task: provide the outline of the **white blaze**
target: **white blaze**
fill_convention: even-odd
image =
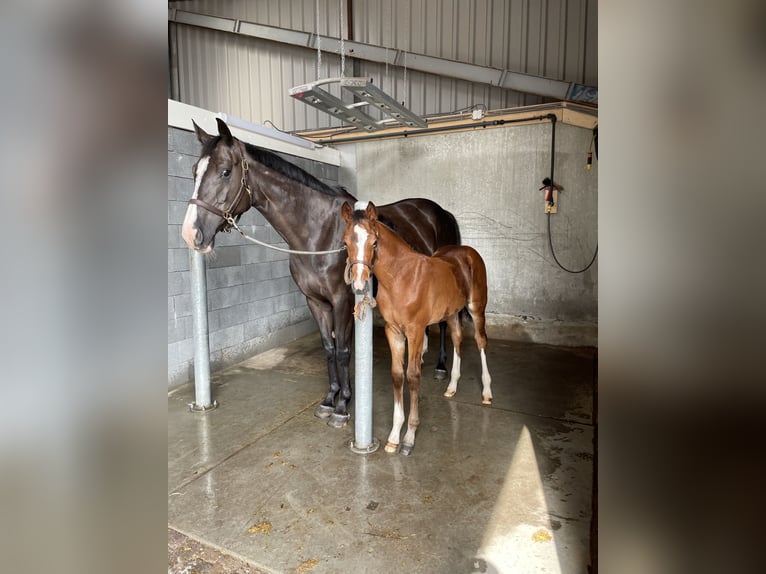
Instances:
[[[357,251],[357,259],[363,260],[364,254],[364,247],[368,238],[368,234],[362,226],[357,225],[353,228],[356,236],[356,242],[355,246]],[[353,285],[354,289],[359,290],[364,289],[364,281],[362,274],[364,266],[357,263],[354,267],[354,278]]]
[[[197,218],[197,206],[193,204],[189,204],[182,227],[182,236],[188,246],[193,248],[194,242],[194,238],[196,231],[195,225]],[[197,165],[194,192],[192,198],[198,199],[199,190],[210,160],[210,156],[204,156]]]

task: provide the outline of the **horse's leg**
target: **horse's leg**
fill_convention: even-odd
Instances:
[[[447,361],[446,346],[446,333],[447,323],[443,321],[439,323],[440,340],[439,338],[439,351],[437,360],[437,364],[434,375],[435,380],[445,380],[447,376],[446,359]]]
[[[456,392],[459,379],[461,375],[461,346],[463,337],[461,321],[459,312],[448,318],[451,338],[453,345],[453,360],[450,381],[447,388],[444,393],[444,397],[453,397]]]
[[[491,377],[487,365],[486,354],[487,340],[488,340],[485,327],[485,318],[486,296],[484,296],[484,303],[477,303],[469,302],[468,307],[474,322],[476,344],[480,352],[482,364],[482,403],[486,405],[491,405],[492,401],[491,384]]]
[[[392,360],[392,380],[394,403],[392,428],[385,446],[385,452],[394,453],[398,450],[400,433],[404,420],[404,406],[403,395],[405,340],[404,334],[396,331],[386,323],[385,330],[386,336],[389,344]]]
[[[347,424],[350,417],[347,409],[351,394],[351,389],[349,368],[351,355],[351,342],[353,334],[353,306],[345,299],[333,306],[333,311],[335,330],[335,344],[338,379],[340,386],[340,391],[337,397],[334,411],[327,424],[336,428],[341,428]]]
[[[325,302],[313,299],[307,297],[308,306],[318,325],[326,358],[327,364],[329,385],[327,394],[320,404],[316,409],[314,413],[316,417],[323,419],[329,418],[333,412],[335,396],[340,389],[340,385],[338,381],[335,340],[333,337],[332,308]]]
[[[424,338],[423,347],[421,353],[421,359],[420,363],[421,365],[421,369],[424,362],[424,356],[427,352],[428,348],[428,327],[426,327],[424,331]]]
[[[410,403],[407,430],[403,438],[400,453],[405,456],[409,455],[414,447],[415,438],[415,434],[419,424],[419,411],[418,406],[419,394],[419,390],[421,379],[421,367],[420,363],[417,359],[420,357],[423,344],[424,329],[416,329],[412,332],[407,331],[408,353],[407,378],[409,387]]]

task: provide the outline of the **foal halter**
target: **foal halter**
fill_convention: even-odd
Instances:
[[[234,199],[228,209],[221,209],[205,201],[195,198],[190,199],[187,203],[197,205],[221,217],[227,222],[223,230],[225,232],[230,232],[234,215],[238,217],[252,205],[252,192],[247,181],[249,167],[243,153],[240,148],[240,158],[242,170],[242,175],[240,187]],[[234,213],[241,201],[245,191],[247,192],[248,202],[247,208],[243,211],[237,214]]]

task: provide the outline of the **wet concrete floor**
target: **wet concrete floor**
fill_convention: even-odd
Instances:
[[[332,429],[312,414],[326,390],[325,362],[318,334],[313,334],[250,359],[213,376],[213,396],[221,405],[208,413],[190,413],[186,405],[194,400],[193,385],[183,386],[168,395],[168,524],[174,531],[251,565],[254,572],[370,573],[409,572],[438,573],[587,573],[590,560],[593,472],[593,397],[596,349],[573,349],[491,339],[487,353],[494,399],[491,407],[481,405],[480,360],[472,337],[466,333],[461,381],[455,398],[442,397],[447,382],[434,382],[435,336],[426,357],[420,402],[420,425],[411,457],[384,453],[383,449],[364,456],[352,452],[353,420],[343,430]],[[384,444],[390,430],[393,409],[389,351],[381,328],[375,328],[373,377],[373,436]],[[184,559],[177,552],[172,558],[180,569]]]

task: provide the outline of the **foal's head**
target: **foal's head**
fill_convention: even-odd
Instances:
[[[344,239],[348,252],[348,261],[346,281],[352,285],[354,291],[360,293],[365,290],[369,280],[374,262],[379,234],[378,227],[379,226],[376,207],[370,202],[357,202],[353,208],[347,201],[342,207],[342,217],[346,224]]]
[[[194,123],[195,132],[202,146],[202,151],[199,159],[194,165],[192,170],[194,178],[194,193],[188,207],[182,228],[182,236],[187,245],[191,248],[204,253],[210,252],[214,245],[215,234],[228,226],[226,216],[236,217],[249,209],[251,205],[251,193],[247,183],[246,163],[244,145],[232,135],[226,124],[222,120],[217,119],[219,135],[215,136],[208,134]]]

